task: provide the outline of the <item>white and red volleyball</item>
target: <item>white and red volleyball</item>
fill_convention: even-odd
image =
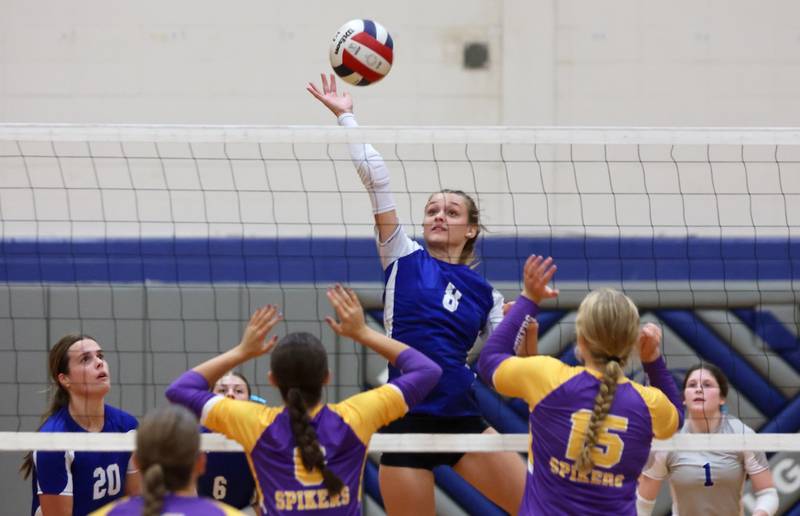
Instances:
[[[393,60],[393,41],[387,30],[380,24],[372,20],[356,19],[347,22],[337,31],[331,43],[330,50],[330,62],[336,74],[348,83],[359,86],[369,85],[380,80],[388,74],[391,68]]]

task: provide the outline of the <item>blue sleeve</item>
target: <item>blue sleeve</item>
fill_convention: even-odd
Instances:
[[[642,364],[645,372],[649,379],[651,386],[656,387],[664,393],[677,410],[679,418],[678,429],[682,428],[684,416],[680,394],[673,378],[666,365],[663,355],[652,362]]]
[[[397,358],[394,365],[403,373],[389,382],[399,388],[409,409],[424,399],[436,385],[441,377],[442,371],[441,367],[432,360],[420,352],[412,348],[406,348]]]
[[[38,486],[37,487],[38,492],[42,494],[55,495],[63,494],[68,495],[72,495],[73,491],[71,466],[72,452],[66,451],[42,451],[40,452],[34,452],[34,462]]]
[[[205,378],[193,370],[184,373],[170,385],[165,394],[168,400],[174,403],[185,406],[193,412],[200,419],[205,403],[215,395],[209,391],[209,385]]]
[[[488,385],[493,385],[492,380],[495,370],[506,359],[514,356],[514,346],[527,317],[534,317],[540,311],[535,302],[524,296],[520,295],[509,312],[503,319],[491,335],[480,354],[477,365],[477,370],[484,382]]]

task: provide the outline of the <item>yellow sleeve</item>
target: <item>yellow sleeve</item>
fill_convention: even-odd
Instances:
[[[90,513],[89,512],[89,516],[105,516],[109,514],[112,509],[128,500],[130,498],[126,496],[126,497],[121,498],[109,503],[98,509]]]
[[[218,507],[222,512],[225,516],[244,516],[244,513],[237,509],[233,507],[222,502],[217,501],[213,501],[214,504],[218,506]]]
[[[282,411],[284,407],[267,407],[250,401],[236,400],[220,396],[216,396],[207,402],[203,410],[202,424],[214,432],[220,433],[236,441],[243,446],[244,450],[249,453],[255,446],[257,441],[264,431],[274,420],[277,415]]]
[[[660,390],[654,387],[643,386],[635,382],[630,382],[639,393],[649,410],[651,417],[654,437],[658,439],[668,439],[679,430],[678,426],[680,421],[677,408],[672,404],[667,396]]]
[[[496,369],[492,378],[496,391],[504,395],[521,398],[527,402],[531,411],[547,395],[570,378],[581,372],[583,368],[569,366],[557,359],[547,356],[535,356],[533,357],[511,357],[503,361]]]
[[[405,400],[400,390],[393,385],[387,384],[353,396],[340,403],[329,405],[330,409],[339,414],[342,418],[353,430],[362,442],[367,446],[372,435],[380,428],[404,415],[408,410]]]

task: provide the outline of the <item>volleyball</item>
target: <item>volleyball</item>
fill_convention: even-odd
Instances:
[[[380,24],[372,20],[356,19],[347,22],[336,32],[331,42],[330,51],[330,62],[336,74],[348,83],[359,86],[369,85],[382,79],[389,73],[393,60],[393,41],[387,30]]]

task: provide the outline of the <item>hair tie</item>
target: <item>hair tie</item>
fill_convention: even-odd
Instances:
[[[611,355],[607,357],[607,361],[610,362],[614,362],[621,363],[621,361],[620,357]]]

